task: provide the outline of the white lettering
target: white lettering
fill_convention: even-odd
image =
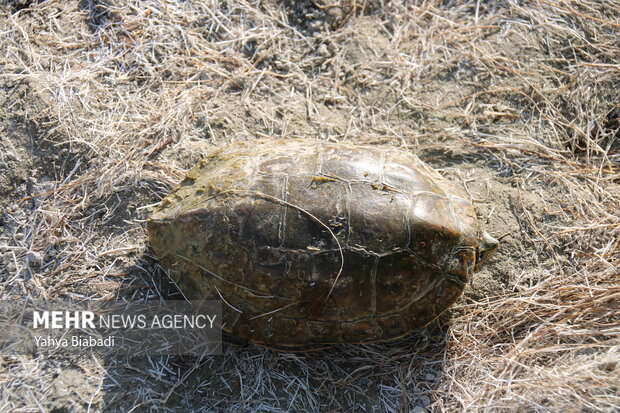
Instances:
[[[65,347],[69,344],[66,338],[62,338],[56,339],[50,336],[46,337],[42,337],[38,336],[34,338],[38,347]]]
[[[38,325],[43,325],[44,328],[48,328],[49,320],[49,312],[47,311],[40,312],[38,311],[34,311],[33,314],[33,328],[37,328],[40,326]]]
[[[82,328],[87,328],[95,329],[95,326],[93,321],[95,316],[96,315],[92,312],[90,311],[86,311],[82,313]]]
[[[51,314],[51,328],[57,328],[59,329],[64,327],[63,322],[63,312],[61,311],[52,311]]]

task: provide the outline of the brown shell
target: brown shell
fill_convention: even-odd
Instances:
[[[235,143],[216,152],[201,162],[159,206],[148,222],[148,233],[154,250],[186,296],[192,299],[223,299],[224,331],[246,340],[286,348],[346,342],[385,341],[400,337],[434,320],[460,296],[474,269],[480,234],[473,207],[467,197],[414,155],[401,150],[364,147],[307,140],[260,140],[249,143]]]

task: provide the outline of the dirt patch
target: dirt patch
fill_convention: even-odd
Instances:
[[[33,188],[40,181],[54,182],[60,179],[71,164],[66,164],[70,159],[67,146],[53,141],[55,137],[50,136],[50,121],[49,114],[50,110],[49,101],[45,101],[46,94],[38,86],[36,82],[20,81],[14,82],[9,78],[2,79],[0,103],[3,114],[1,128],[2,141],[0,141],[2,157],[1,162],[0,202],[4,207],[11,201],[16,201],[18,196],[25,197],[32,195]]]

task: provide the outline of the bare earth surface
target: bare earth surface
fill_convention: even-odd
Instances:
[[[151,210],[199,159],[226,143],[259,138],[315,138],[410,150],[470,193],[484,228],[495,236],[506,235],[496,256],[478,272],[461,300],[435,324],[395,343],[336,347],[314,353],[280,353],[255,346],[226,346],[223,356],[200,359],[175,357],[107,359],[93,355],[81,357],[0,356],[0,411],[221,411],[568,412],[611,412],[620,409],[620,19],[616,1],[441,2],[323,1],[54,1],[4,0],[0,17],[0,297],[83,300],[168,296],[171,286],[148,246],[144,223]]]

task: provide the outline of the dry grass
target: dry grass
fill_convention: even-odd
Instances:
[[[620,58],[620,18],[615,0],[464,2],[241,1],[6,1],[0,16],[0,83],[3,87],[0,144],[0,269],[2,298],[36,297],[79,299],[158,296],[166,281],[147,248],[144,230],[145,206],[155,203],[183,176],[183,172],[215,147],[233,141],[269,137],[308,137],[406,147],[465,186],[479,202],[480,216],[494,234],[510,233],[496,259],[484,270],[451,314],[432,330],[389,345],[345,346],[313,354],[282,354],[256,347],[227,347],[224,356],[200,360],[172,358],[112,360],[85,358],[2,357],[0,373],[0,411],[165,411],[169,410],[310,411],[575,411],[610,412],[620,410]]]

